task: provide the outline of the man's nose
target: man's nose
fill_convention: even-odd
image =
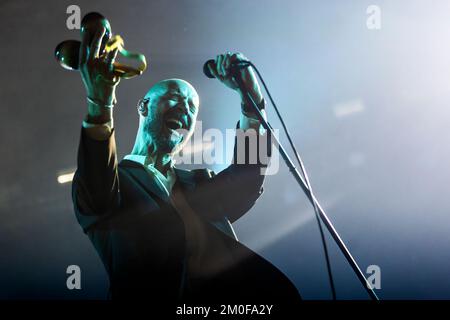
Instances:
[[[189,114],[189,110],[190,110],[188,101],[184,99],[181,101],[180,102],[177,107],[185,114]]]

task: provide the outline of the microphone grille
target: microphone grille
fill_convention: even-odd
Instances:
[[[213,79],[211,78],[215,78],[215,77],[210,71],[208,66],[212,64],[214,64],[215,61],[213,59],[209,59],[211,60],[206,61],[203,66],[203,72],[205,75],[207,77]]]

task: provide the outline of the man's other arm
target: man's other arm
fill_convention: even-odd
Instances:
[[[264,174],[264,168],[268,166],[271,150],[271,145],[266,132],[263,128],[253,110],[247,96],[247,92],[257,104],[265,119],[266,116],[264,110],[265,104],[257,79],[252,68],[241,69],[240,75],[245,92],[241,91],[229,69],[232,64],[239,61],[247,60],[242,53],[226,53],[216,57],[215,63],[208,65],[211,73],[220,81],[230,88],[238,92],[241,99],[241,116],[238,124],[234,150],[233,163],[216,175],[202,183],[199,187],[199,195],[205,203],[206,207],[204,211],[211,215],[209,218],[214,219],[227,218],[232,222],[236,221],[252,207],[263,192]],[[262,147],[264,152],[259,152]]]

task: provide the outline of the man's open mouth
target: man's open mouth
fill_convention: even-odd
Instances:
[[[179,120],[175,118],[170,118],[165,121],[166,125],[169,129],[174,130],[181,129],[183,127],[183,123]]]

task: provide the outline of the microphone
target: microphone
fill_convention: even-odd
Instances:
[[[211,79],[215,78],[215,76],[210,72],[209,67],[214,68],[216,68],[215,60],[211,59],[207,61],[206,61],[203,66],[203,72],[205,76]],[[238,70],[243,69],[248,67],[251,65],[250,61],[237,61],[239,62],[232,63],[230,67],[230,70],[234,75]]]

